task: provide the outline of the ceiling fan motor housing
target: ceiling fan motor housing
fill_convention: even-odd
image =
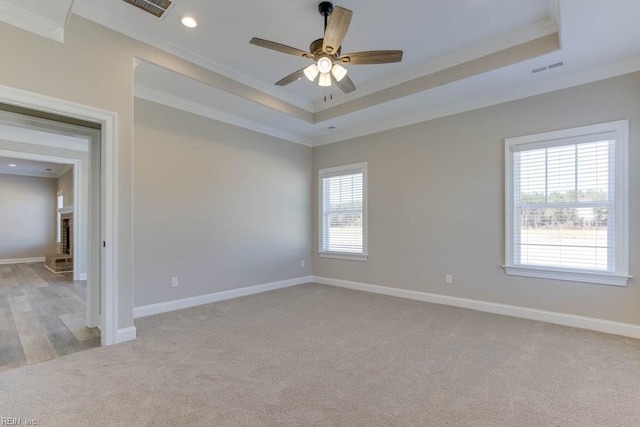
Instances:
[[[313,41],[310,45],[309,51],[314,55],[314,59],[318,59],[321,56],[328,56],[333,60],[337,59],[340,55],[341,51],[341,47],[339,47],[337,51],[333,55],[327,54],[323,51],[323,38]]]

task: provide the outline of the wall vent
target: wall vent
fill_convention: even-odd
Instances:
[[[172,4],[172,1],[168,0],[122,0],[125,2],[157,17],[160,18],[165,14]]]

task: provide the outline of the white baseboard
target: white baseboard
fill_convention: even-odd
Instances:
[[[45,262],[45,257],[34,257],[30,258],[26,258],[4,259],[0,259],[0,265],[14,264],[27,263],[32,263]]]
[[[313,282],[322,284],[380,294],[426,302],[447,305],[492,313],[574,327],[612,334],[635,338],[640,338],[640,325],[616,322],[600,319],[515,306],[470,299],[435,294],[381,286],[343,280],[313,276]]]
[[[115,344],[123,343],[129,341],[135,340],[136,338],[136,330],[135,326],[125,328],[117,330],[116,340]]]
[[[138,318],[177,310],[196,306],[235,298],[298,285],[312,282],[312,276],[306,276],[293,279],[252,286],[187,298],[143,306],[134,308],[134,318]]]

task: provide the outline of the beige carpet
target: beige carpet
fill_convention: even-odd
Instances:
[[[318,285],[305,285],[137,320],[139,340],[107,348],[94,349],[0,374],[0,417],[36,418],[40,425],[193,425],[212,426],[235,425],[499,425],[526,426],[565,425],[640,426],[640,341],[554,325]]]

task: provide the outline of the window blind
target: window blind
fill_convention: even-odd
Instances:
[[[339,175],[327,176],[321,176],[322,194],[322,214],[321,251],[330,252],[362,254],[364,246],[363,235],[363,206],[364,180],[362,171],[348,171]]]
[[[615,150],[616,139],[600,139],[585,142],[546,144],[539,148],[527,148],[513,153],[514,188],[513,233],[514,240],[513,265],[592,271],[614,272],[615,268]]]

